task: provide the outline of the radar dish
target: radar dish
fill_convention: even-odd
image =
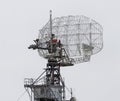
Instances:
[[[68,56],[74,64],[79,63],[86,62],[90,60],[91,55],[98,53],[103,47],[103,30],[101,25],[95,21],[87,17],[83,16],[65,16],[61,17],[57,17],[52,20],[52,32],[55,36],[56,38],[60,40]],[[50,40],[51,35],[50,32],[50,21],[48,21],[48,23],[41,29],[38,37],[39,39],[39,43],[44,43]],[[38,49],[39,55],[45,58],[47,58],[45,57],[50,54],[49,53],[47,50]],[[42,44],[42,47],[46,47],[46,44]]]

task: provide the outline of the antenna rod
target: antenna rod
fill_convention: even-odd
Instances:
[[[52,29],[52,10],[50,10],[50,39],[51,41],[50,42],[51,46],[50,44],[51,49],[51,53],[53,53],[53,49],[52,42],[53,38]]]
[[[52,10],[50,10],[50,29],[51,41],[53,39],[52,36]]]

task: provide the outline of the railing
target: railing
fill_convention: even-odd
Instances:
[[[40,78],[37,82],[36,81],[35,83],[36,79],[30,78],[25,78],[24,81],[24,85],[28,86],[33,85],[44,85],[46,81],[45,77]]]
[[[31,78],[25,78],[24,81],[24,85],[29,85],[33,84],[34,80]]]
[[[77,58],[71,59],[72,63],[76,63],[74,64],[86,62],[90,61],[90,57],[92,56],[89,55],[85,55],[87,56]]]

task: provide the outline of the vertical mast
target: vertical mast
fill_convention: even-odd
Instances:
[[[50,10],[50,35],[52,41],[52,10]]]
[[[50,42],[51,46],[50,44],[51,52],[52,54],[53,50],[52,52],[53,48],[52,43],[53,38],[52,33],[52,10],[50,10],[50,39],[51,41]]]

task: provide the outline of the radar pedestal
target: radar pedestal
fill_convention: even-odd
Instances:
[[[34,101],[61,101],[65,100],[65,85],[60,74],[60,67],[63,66],[68,66],[73,65],[69,58],[65,57],[68,55],[62,50],[64,49],[61,44],[59,39],[59,41],[56,41],[58,40],[57,39],[53,39],[53,38],[49,41],[45,43],[47,43],[47,47],[43,49],[42,47],[38,46],[37,47],[38,43],[35,44],[37,45],[31,45],[30,47],[34,49],[35,48],[31,46],[34,46],[38,48],[36,49],[40,49],[47,50],[49,54],[47,56],[48,61],[47,66],[45,69],[45,72],[46,74],[44,78],[44,82],[39,81],[41,80],[41,76],[37,79],[36,80],[30,79],[25,79],[25,83],[24,86],[29,94],[31,99],[34,99]],[[31,94],[29,90],[29,88],[31,90]],[[38,40],[37,42],[39,42]]]

